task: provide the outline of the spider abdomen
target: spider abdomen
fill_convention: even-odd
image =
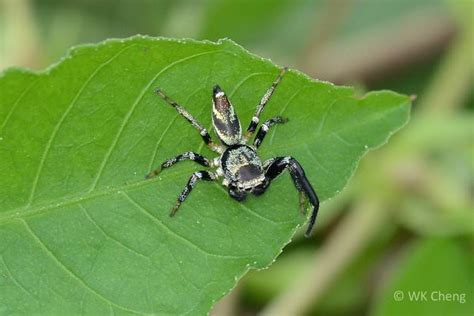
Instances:
[[[242,132],[240,123],[233,107],[223,91],[222,91],[218,85],[215,85],[213,92],[213,106],[212,117],[213,125],[218,136],[222,143],[229,146],[241,143],[241,136]]]

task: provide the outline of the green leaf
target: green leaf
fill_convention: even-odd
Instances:
[[[429,239],[415,245],[399,268],[390,285],[385,289],[374,307],[372,315],[386,316],[393,315],[435,316],[440,315],[472,315],[474,304],[472,298],[474,294],[472,284],[474,277],[472,272],[474,267],[469,245],[457,242],[453,239]]]
[[[184,151],[193,150],[214,157],[204,145],[195,129],[154,93],[154,88],[160,87],[189,110],[200,121],[210,129],[210,96],[212,86],[217,82],[228,93],[245,128],[261,96],[278,73],[278,68],[270,62],[252,55],[231,41],[224,40],[217,43],[136,37],[74,48],[60,63],[41,73],[18,69],[7,70],[0,79],[0,275],[0,314],[63,313],[105,314],[110,313],[150,314],[206,314],[212,304],[230,290],[249,268],[264,268],[272,262],[305,219],[298,211],[298,196],[288,174],[275,181],[265,195],[239,203],[229,197],[225,189],[217,183],[200,183],[173,219],[167,215],[192,171],[202,169],[190,162],[184,162],[164,172],[157,178],[145,181],[144,175],[164,160]],[[410,98],[388,91],[374,92],[359,100],[353,96],[353,89],[312,80],[293,69],[286,75],[264,112],[264,119],[279,114],[289,117],[289,123],[271,129],[260,151],[263,160],[275,155],[292,155],[300,161],[323,201],[340,191],[350,177],[362,155],[369,149],[380,145],[408,120]]]

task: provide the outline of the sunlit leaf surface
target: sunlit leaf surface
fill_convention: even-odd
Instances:
[[[145,181],[144,175],[163,160],[185,151],[194,150],[210,157],[215,157],[203,144],[197,132],[169,106],[154,94],[154,88],[160,87],[182,104],[210,129],[211,89],[216,82],[228,93],[245,127],[262,95],[278,73],[278,67],[249,53],[228,39],[217,43],[135,37],[127,40],[114,40],[73,49],[64,60],[40,74],[18,69],[7,70],[0,78],[0,264],[0,314],[63,313],[76,314],[206,314],[213,302],[223,296],[250,267],[261,268],[271,263],[305,219],[299,212],[296,191],[288,175],[279,178],[263,196],[238,203],[217,183],[200,183],[173,219],[167,215],[192,171],[202,169],[191,162],[184,162],[162,173],[157,178]],[[264,119],[280,114],[290,118],[289,122],[270,131],[260,151],[263,160],[275,155],[291,155],[300,160],[322,201],[342,190],[364,152],[385,143],[389,135],[406,123],[410,105],[409,98],[389,91],[371,93],[362,99],[353,98],[353,89],[312,80],[296,71],[289,71],[264,112]]]

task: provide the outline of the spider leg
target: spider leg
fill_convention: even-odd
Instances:
[[[319,207],[319,200],[313,188],[307,178],[302,167],[297,160],[292,157],[277,157],[267,161],[264,165],[266,170],[265,175],[269,182],[273,180],[281,174],[286,169],[289,171],[297,190],[306,196],[312,206],[312,212],[305,236],[309,238],[316,219]],[[300,202],[301,204],[301,197]]]
[[[225,149],[217,143],[213,142],[208,132],[189,112],[183,107],[164,93],[157,87],[156,93],[162,98],[170,105],[176,109],[178,113],[182,116],[189,122],[190,122],[192,126],[198,130],[202,138],[206,144],[212,150],[221,154]]]
[[[147,179],[154,177],[160,173],[163,169],[168,168],[181,161],[188,160],[189,160],[193,161],[203,166],[208,167],[211,165],[211,162],[206,158],[201,155],[194,152],[186,152],[184,153],[176,156],[165,161],[156,169],[147,174],[145,177]]]
[[[276,124],[282,124],[288,122],[288,119],[280,116],[276,116],[264,122],[260,127],[255,138],[253,145],[257,148],[260,146],[263,141],[264,138],[267,133],[268,129],[272,126]]]
[[[275,79],[270,88],[266,91],[256,109],[256,111],[247,129],[247,131],[244,137],[245,142],[247,142],[255,131],[260,119],[260,116],[265,106],[268,102],[274,91],[280,82],[282,78],[288,69],[289,68],[285,67],[281,69],[280,73],[276,79]]]
[[[169,216],[173,217],[182,203],[187,197],[195,186],[198,180],[214,181],[217,179],[217,175],[213,173],[206,171],[197,171],[199,172],[194,172],[190,178],[189,179],[185,187],[179,196],[174,207],[172,209]]]
[[[306,199],[305,194],[302,190],[301,192],[300,190],[299,199],[300,212],[304,215],[306,214],[305,205]]]

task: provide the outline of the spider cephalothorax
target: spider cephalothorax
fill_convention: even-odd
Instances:
[[[159,89],[155,90],[166,102],[172,106],[198,130],[205,143],[214,151],[220,154],[216,159],[210,160],[194,152],[186,152],[163,162],[159,168],[149,173],[146,177],[150,178],[156,176],[162,169],[167,168],[180,161],[187,160],[192,160],[206,167],[216,168],[215,172],[205,171],[194,172],[179,197],[175,205],[169,215],[173,216],[194,187],[198,180],[215,181],[223,176],[223,185],[227,187],[230,196],[239,201],[243,201],[249,193],[256,195],[263,194],[273,180],[281,174],[285,169],[289,171],[295,185],[300,194],[300,209],[304,210],[305,196],[309,201],[312,207],[312,212],[306,235],[309,236],[315,221],[319,206],[319,200],[314,190],[305,175],[303,168],[293,157],[276,157],[262,162],[257,154],[257,150],[264,138],[269,128],[273,125],[287,122],[287,119],[277,116],[265,121],[260,128],[251,146],[246,144],[257,128],[261,113],[287,70],[283,68],[279,75],[266,92],[258,105],[255,113],[244,136],[242,136],[242,130],[240,122],[232,105],[225,94],[217,84],[214,88],[213,93],[212,123],[216,133],[222,145],[217,144],[213,142],[207,130],[190,114],[183,108]]]

